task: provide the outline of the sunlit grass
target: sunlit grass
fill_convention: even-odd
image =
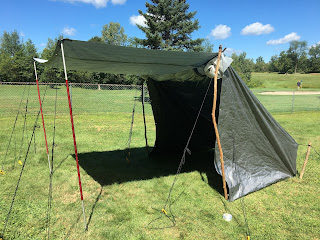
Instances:
[[[246,229],[240,200],[229,202],[206,182],[209,176],[194,169],[184,168],[172,192],[172,210],[178,223],[175,227],[158,230],[147,228],[148,223],[162,215],[152,208],[163,209],[179,163],[163,159],[159,160],[149,159],[146,153],[141,106],[137,104],[129,161],[125,160],[128,155],[127,144],[131,121],[131,114],[135,92],[131,90],[130,97],[118,105],[114,103],[108,104],[106,95],[98,98],[107,101],[100,105],[89,105],[100,102],[92,96],[98,96],[93,89],[91,94],[81,88],[77,94],[75,89],[73,95],[75,128],[77,140],[88,231],[84,232],[82,214],[72,136],[64,88],[57,103],[60,111],[56,120],[56,143],[54,156],[53,200],[50,232],[51,239],[246,239]],[[251,239],[320,239],[319,171],[320,158],[312,149],[305,174],[302,180],[296,177],[278,183],[244,197],[249,226],[251,231]],[[46,216],[49,180],[49,172],[42,128],[36,128],[36,152],[32,143],[8,225],[4,239],[45,239]],[[284,102],[291,101],[284,96],[258,96],[277,120],[301,146],[298,151],[297,168],[300,172],[305,156],[309,139],[319,153],[320,145],[320,111],[316,110],[289,112]],[[23,112],[19,117],[18,122],[4,167],[6,175],[0,175],[0,234],[1,234],[21,169],[18,160],[24,116]],[[11,114],[2,114],[0,120],[0,167],[2,162],[12,130],[16,111],[22,91],[16,92],[16,100]],[[50,152],[52,145],[53,129],[54,89],[50,89],[52,99],[46,98],[44,104],[46,126]],[[36,117],[32,114],[27,116],[27,129],[20,159],[23,161]],[[147,113],[148,139],[152,147],[155,140],[155,127],[150,105]],[[88,106],[76,104],[86,96],[91,96],[87,103],[97,114],[81,114]],[[164,217],[152,223],[151,227],[167,227],[172,224]],[[225,222],[221,217],[226,212],[233,214],[232,222]],[[118,106],[118,112],[107,111]],[[317,100],[304,98],[305,103]],[[34,112],[38,110],[35,99]],[[2,94],[0,100],[5,101]],[[41,126],[41,118],[37,124]]]

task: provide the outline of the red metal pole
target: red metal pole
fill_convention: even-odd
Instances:
[[[65,59],[63,45],[62,41],[61,43],[62,59],[63,61],[65,77],[67,90],[68,99],[70,115],[71,123],[72,128],[74,145],[76,161],[77,166],[78,178],[79,184],[80,194],[82,205],[83,215],[85,231],[87,228],[85,214],[83,198],[83,194],[81,181],[80,170],[79,165],[77,148],[75,132],[74,127],[73,114],[72,110],[72,106],[70,96],[69,85],[67,75]]]
[[[50,173],[52,172],[52,169],[50,164],[49,155],[47,140],[46,132],[45,128],[44,115],[43,117],[42,103],[40,94],[38,78],[37,74],[36,65],[35,61],[34,60],[34,65],[35,75],[37,86],[39,102],[41,113],[43,127],[45,140],[47,154],[49,167]]]

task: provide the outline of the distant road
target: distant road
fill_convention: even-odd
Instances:
[[[295,93],[295,95],[320,95],[320,91],[303,91],[297,90],[293,91],[276,91],[262,92],[258,94],[265,95],[292,95],[294,91]]]

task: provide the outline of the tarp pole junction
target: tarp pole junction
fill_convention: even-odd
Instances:
[[[214,83],[214,95],[212,113],[212,118],[214,126],[216,138],[219,150],[220,160],[221,164],[221,168],[223,183],[224,195],[226,200],[228,200],[227,188],[226,187],[225,173],[224,166],[223,153],[222,149],[219,135],[217,126],[215,113],[216,113],[217,93],[217,79],[219,68],[220,60],[222,49],[222,45],[220,45],[219,48],[217,63],[216,70],[215,68]]]
[[[82,205],[83,215],[85,232],[87,230],[87,226],[86,222],[84,206],[81,179],[79,165],[77,149],[75,132],[74,127],[73,117],[72,108],[70,97],[69,85],[68,81],[66,65],[65,59],[63,46],[63,42],[61,41],[60,40],[63,64],[67,91],[68,99],[70,114],[71,123],[73,135],[74,145],[76,162],[77,166],[78,177],[79,183],[80,194]]]
[[[50,164],[49,153],[47,141],[47,137],[46,132],[44,119],[42,107],[40,92],[39,85],[38,77],[37,72],[36,63],[36,59],[34,59],[34,68],[36,81],[38,94],[39,102],[40,109],[41,113],[43,127],[45,140],[47,154],[49,170],[51,174],[52,173],[52,169]]]

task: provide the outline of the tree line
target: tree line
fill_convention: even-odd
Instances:
[[[200,28],[199,21],[195,19],[196,11],[192,12],[188,12],[189,6],[186,1],[176,0],[151,0],[151,2],[146,2],[146,12],[139,10],[139,14],[146,19],[145,26],[136,25],[145,34],[146,38],[142,39],[134,37],[128,37],[123,27],[118,22],[110,22],[102,27],[101,36],[93,36],[89,41],[124,46],[164,50],[181,51],[213,52],[214,45],[210,43],[208,39],[199,38],[193,40],[192,33]],[[283,51],[278,55],[272,56],[267,64],[261,56],[255,60],[247,58],[245,51],[239,54],[232,53],[233,62],[232,65],[244,81],[250,86],[251,72],[305,73],[316,72],[320,72],[320,44],[316,44],[309,49],[306,41],[292,41],[287,51]],[[38,52],[32,40],[23,41],[18,32],[15,30],[11,32],[4,31],[0,39],[0,81],[5,82],[25,82],[34,81],[33,57],[39,57],[45,59],[49,59],[53,54],[58,39],[63,39],[62,35],[58,36],[54,39],[48,39],[46,46],[41,52]],[[140,77],[131,75],[86,72],[82,71],[68,71],[68,77],[70,81],[78,82],[130,84],[139,84],[143,81]],[[51,82],[63,82],[64,78],[63,71],[44,67],[39,65],[38,73],[40,81]]]

